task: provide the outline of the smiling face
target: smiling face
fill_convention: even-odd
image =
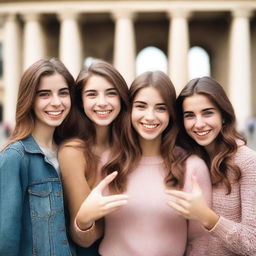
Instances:
[[[137,132],[139,136],[140,140],[153,141],[161,141],[161,137],[163,132],[168,125],[169,121],[169,115],[166,104],[160,94],[155,88],[151,87],[147,87],[140,90],[136,95],[133,101],[132,106],[132,112],[131,114],[132,124],[134,128]]]
[[[222,126],[222,118],[221,113],[217,106],[210,101],[208,97],[198,94],[193,95],[185,98],[183,102],[183,115],[184,125],[185,129],[189,136],[193,138],[199,145],[204,146],[209,154],[214,150],[216,145],[215,142],[216,137],[218,136],[221,130]]]
[[[50,127],[54,128],[60,125],[68,114],[70,110],[71,106],[71,102],[69,90],[68,86],[64,78],[60,74],[56,73],[49,76],[45,76],[41,78],[38,89],[36,93],[34,104],[33,108],[35,116],[35,123],[37,127]]]
[[[95,125],[100,127],[105,126],[109,126],[115,119],[118,115],[121,109],[121,104],[119,95],[117,89],[109,82],[103,77],[98,75],[94,75],[89,78],[84,87],[82,92],[82,96],[84,111],[87,116]]]

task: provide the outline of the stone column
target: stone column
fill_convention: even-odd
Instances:
[[[40,14],[34,13],[28,13],[30,14],[25,14],[24,13],[23,18],[25,22],[24,29],[24,69],[28,68],[28,67],[36,61],[40,59],[45,57],[46,55],[45,37],[41,23],[41,18]]]
[[[128,11],[123,10],[119,10],[112,14],[115,21],[115,27],[114,50],[114,65],[123,76],[129,87],[135,76],[135,41],[134,36],[133,17],[134,17],[133,13]]]
[[[3,73],[4,75],[3,80],[4,84],[3,115],[3,120],[4,124],[9,126],[11,129],[14,128],[15,123],[16,101],[21,72],[21,34],[20,27],[19,23],[15,14],[11,14],[6,16],[4,27],[3,57]]]
[[[243,9],[233,10],[232,16],[233,15],[231,26],[230,37],[230,57],[229,62],[230,67],[229,76],[229,85],[230,99],[234,107],[237,119],[237,127],[239,131],[244,131],[246,127],[246,122],[247,118],[251,115],[251,62],[250,29],[250,19],[251,11]]]
[[[168,15],[170,19],[169,33],[168,46],[168,54],[169,74],[172,81],[176,89],[177,95],[188,81],[188,59],[189,43],[188,20],[190,13],[186,10],[172,10],[174,11],[169,11]]]
[[[69,12],[64,12],[59,14],[59,18],[61,22],[60,35],[59,57],[63,62],[69,70],[74,77],[75,78],[76,78],[79,72],[82,67],[82,50],[81,37],[79,25],[78,21],[79,17],[78,13]]]

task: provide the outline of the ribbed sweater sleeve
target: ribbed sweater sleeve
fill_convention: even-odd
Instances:
[[[225,247],[236,254],[241,255],[247,255],[249,256],[256,255],[256,153],[247,147],[243,146],[239,150],[235,159],[236,164],[240,167],[242,174],[239,184],[240,194],[240,210],[238,205],[237,211],[241,211],[241,220],[233,220],[232,217],[234,213],[230,212],[231,217],[225,216],[226,217],[221,216],[218,222],[215,227],[209,232],[214,236],[221,240]],[[230,205],[226,206],[234,210],[234,206]],[[238,199],[234,198],[234,204],[237,204]],[[220,197],[215,200],[222,200],[222,198]]]

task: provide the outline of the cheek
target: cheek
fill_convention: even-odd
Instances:
[[[183,121],[184,127],[186,132],[189,133],[190,129],[192,126],[191,121],[184,119]]]
[[[170,121],[170,118],[168,114],[164,114],[163,118],[162,116],[163,123],[165,123],[165,127],[167,127]]]
[[[136,124],[139,118],[139,115],[137,111],[136,110],[132,110],[131,115],[131,122],[133,127],[136,127]]]

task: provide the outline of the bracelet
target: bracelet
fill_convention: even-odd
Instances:
[[[86,229],[81,229],[78,225],[76,219],[75,220],[75,227],[78,229],[80,230],[78,231],[87,232],[91,231],[94,227],[95,225],[95,221],[92,222],[91,226]]]

